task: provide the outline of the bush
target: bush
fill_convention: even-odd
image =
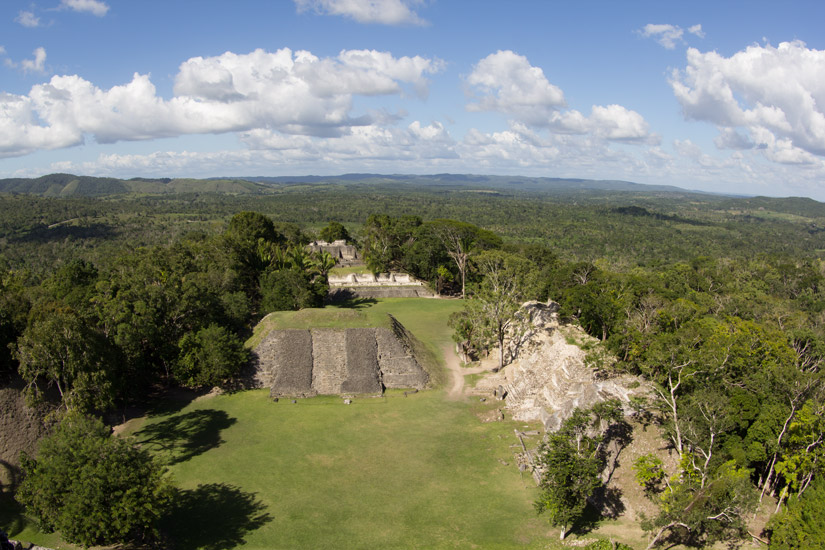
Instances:
[[[41,441],[36,461],[24,456],[22,463],[24,478],[16,497],[38,521],[45,532],[59,531],[65,541],[86,546],[151,541],[157,537],[156,523],[170,502],[172,489],[163,469],[148,453],[129,440],[109,437],[109,430],[99,420],[79,415],[72,415],[65,418],[51,435]]]
[[[182,338],[179,344],[179,357],[174,369],[174,374],[179,383],[188,387],[211,386],[220,386],[236,375],[249,359],[249,352],[243,346],[243,342],[236,336],[225,328],[216,324],[212,324],[196,332],[189,332]]]

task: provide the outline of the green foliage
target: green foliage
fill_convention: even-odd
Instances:
[[[113,403],[115,378],[118,374],[112,370],[114,354],[104,336],[92,328],[70,308],[57,302],[46,302],[39,305],[32,311],[29,324],[17,343],[16,356],[19,362],[19,372],[27,384],[27,395],[35,401],[43,398],[45,389],[55,388],[59,394],[62,406],[69,410],[74,410],[83,412],[104,410]]]
[[[770,540],[769,549],[774,550],[801,550],[813,548],[825,548],[825,480],[818,478],[802,496],[790,499],[787,506],[783,511],[772,518],[767,528]]]
[[[467,345],[497,346],[499,350],[499,369],[504,368],[504,341],[508,333],[519,335],[524,322],[518,315],[521,305],[526,299],[534,296],[535,292],[537,271],[530,261],[518,256],[498,250],[491,250],[482,252],[473,258],[473,262],[482,278],[480,283],[471,290],[470,297],[466,302],[465,313],[456,328],[466,334],[465,320],[474,324],[473,335],[467,333]]]
[[[338,240],[351,241],[351,238],[346,228],[340,223],[336,221],[330,221],[328,225],[319,231],[319,236],[321,240],[331,243]]]
[[[149,542],[157,537],[156,523],[170,502],[171,488],[162,468],[157,465],[149,454],[130,441],[109,437],[108,430],[100,421],[81,416],[71,415],[63,420],[52,435],[41,441],[36,460],[26,458],[23,462],[24,478],[16,497],[48,532],[58,530],[66,541],[84,546],[117,544],[132,541]]]
[[[644,488],[645,493],[649,496],[660,492],[665,488],[661,485],[665,481],[666,473],[663,468],[663,464],[662,460],[652,454],[640,455],[633,465],[634,472],[637,483]]]
[[[732,461],[722,464],[708,479],[695,472],[691,466],[691,457],[687,455],[682,460],[679,473],[672,477],[667,488],[659,497],[660,512],[652,521],[642,524],[645,529],[655,533],[650,547],[656,546],[665,534],[669,532],[668,542],[676,541],[690,546],[705,547],[720,541],[735,541],[747,535],[746,518],[756,507],[756,495],[747,470],[737,467]]]
[[[264,314],[274,311],[295,310],[312,307],[321,307],[328,288],[325,282],[297,269],[283,269],[266,273],[261,278],[261,309]]]
[[[225,328],[216,324],[212,324],[195,332],[190,332],[184,335],[179,344],[180,352],[173,372],[175,377],[182,385],[191,387],[210,386],[222,386],[233,377],[239,373],[249,360],[249,352],[238,337]]]
[[[561,528],[560,539],[583,515],[589,498],[602,486],[601,473],[606,466],[606,435],[610,434],[610,428],[621,423],[621,406],[618,400],[612,400],[586,411],[577,408],[556,433],[550,433],[538,448],[537,461],[542,473],[539,485],[540,494],[534,505],[539,514],[546,513],[550,524]]]

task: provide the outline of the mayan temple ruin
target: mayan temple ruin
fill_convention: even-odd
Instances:
[[[382,394],[384,389],[423,389],[429,381],[429,376],[416,359],[411,336],[397,320],[389,315],[390,327],[319,328],[271,330],[254,349],[257,365],[256,383],[262,387],[269,387],[272,398],[286,397],[300,398],[324,395]]]

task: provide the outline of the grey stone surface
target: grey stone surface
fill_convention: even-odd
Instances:
[[[268,360],[271,373],[270,397],[308,397],[316,395],[317,391],[312,388],[312,377],[313,365],[311,335],[309,330],[290,329],[281,331],[273,331],[262,345],[267,344],[266,354],[258,353],[259,362]]]
[[[381,393],[383,388],[378,367],[376,338],[374,328],[348,328],[346,332],[346,349],[347,377],[341,387],[342,391],[348,393]]]
[[[331,329],[311,329],[311,339],[313,362],[312,387],[320,394],[331,395],[342,393],[342,385],[347,375],[347,355],[343,353],[347,345],[346,331]]]
[[[400,323],[390,316],[390,328],[350,328],[346,329],[316,328],[309,330],[275,330],[270,332],[254,350],[256,369],[255,379],[263,387],[271,387],[271,397],[306,397],[318,394],[380,394],[385,389],[424,389],[429,381],[429,375],[416,359],[412,337]]]
[[[354,286],[350,287],[331,288],[326,301],[333,303],[349,300],[355,298],[369,299],[388,298],[415,298],[419,297],[428,298],[433,298],[437,296],[430,290],[423,286],[410,287],[406,286],[389,286],[383,287]]]
[[[512,346],[512,363],[497,373],[486,376],[476,384],[475,389],[505,399],[507,408],[514,419],[528,421],[540,420],[548,431],[556,431],[577,407],[588,408],[601,401],[616,398],[626,404],[632,395],[642,395],[647,391],[635,377],[625,375],[606,379],[599,378],[585,360],[587,353],[582,347],[591,348],[599,344],[579,327],[559,324],[555,303],[545,304],[530,302],[523,305],[523,313],[530,322],[530,329],[520,335],[521,341]]]

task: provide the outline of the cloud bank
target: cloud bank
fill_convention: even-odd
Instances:
[[[395,58],[389,53],[370,50],[345,50],[334,58],[319,58],[306,51],[295,51],[285,48],[274,52],[258,50],[242,55],[229,52],[215,57],[194,57],[182,63],[175,79],[174,97],[167,100],[160,97],[148,75],[135,74],[129,83],[104,90],[76,75],[52,77],[48,83],[35,85],[26,96],[5,93],[0,96],[0,156],[23,155],[39,149],[52,149],[82,144],[87,135],[102,143],[194,134],[237,132],[261,129],[289,134],[320,136],[341,136],[355,127],[368,125],[378,118],[376,114],[352,115],[354,96],[399,95],[408,89],[418,94],[427,93],[427,75],[441,71],[442,61],[417,56]],[[30,64],[30,70],[42,69],[46,52],[39,48]]]
[[[686,118],[715,124],[721,132],[715,143],[719,148],[738,149],[758,149],[776,163],[803,164],[814,162],[817,156],[825,156],[825,75],[825,51],[809,49],[802,41],[781,42],[777,47],[767,44],[762,46],[754,45],[729,57],[713,52],[701,52],[693,48],[687,50],[687,66],[671,75],[670,84]]]
[[[576,110],[565,110],[566,101],[562,90],[549,82],[541,68],[532,66],[526,57],[507,50],[494,53],[480,60],[466,79],[474,94],[467,106],[468,111],[493,111],[503,113],[516,122],[529,126],[547,129],[554,133],[580,135],[588,135],[606,140],[645,143],[656,143],[659,138],[651,133],[648,124],[641,115],[620,105],[592,106],[589,117]]]

